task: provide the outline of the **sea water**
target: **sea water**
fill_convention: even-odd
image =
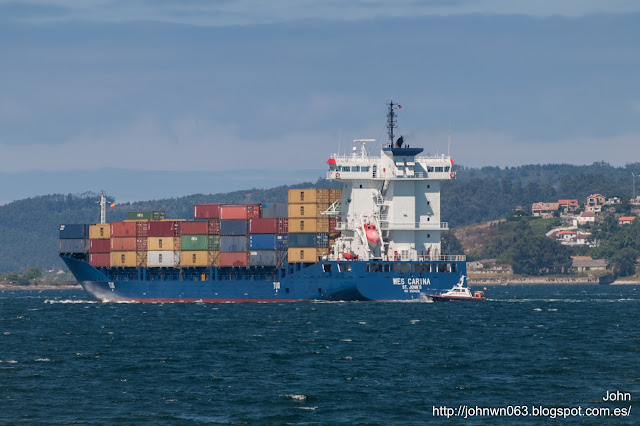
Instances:
[[[400,303],[178,304],[95,303],[80,291],[0,291],[0,423],[116,423],[141,424],[254,423],[353,423],[398,424],[444,423],[489,424],[498,421],[521,423],[548,421],[553,417],[566,417],[577,422],[639,424],[640,407],[632,407],[640,396],[640,286],[551,286],[489,287],[486,302]],[[623,398],[605,401],[610,392]],[[491,412],[483,408],[504,409]]]

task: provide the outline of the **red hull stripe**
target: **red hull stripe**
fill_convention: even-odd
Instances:
[[[298,302],[306,299],[263,299],[241,298],[222,299],[198,298],[183,299],[169,298],[149,298],[135,299],[135,298],[121,299],[108,299],[102,301],[125,302],[154,303],[194,303],[198,302],[205,303],[271,303],[294,302]]]

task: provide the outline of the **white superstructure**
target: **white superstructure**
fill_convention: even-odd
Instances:
[[[363,260],[375,259],[390,260],[422,260],[431,259],[441,254],[441,232],[448,229],[448,224],[440,219],[440,182],[454,178],[451,157],[443,155],[421,156],[423,148],[404,147],[402,135],[395,143],[382,148],[379,157],[367,154],[366,144],[375,141],[371,139],[354,140],[355,145],[351,155],[342,156],[335,154],[328,160],[329,168],[327,178],[343,182],[341,205],[330,209],[338,218],[337,229],[342,232],[332,250],[330,258],[339,259],[352,255]],[[367,234],[365,224],[374,224],[379,234],[379,242],[373,243]],[[389,139],[393,142],[394,109],[398,106],[389,102]]]

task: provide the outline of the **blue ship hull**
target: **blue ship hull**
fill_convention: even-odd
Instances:
[[[78,281],[92,298],[101,301],[175,302],[287,302],[311,300],[326,301],[420,301],[424,295],[437,294],[452,287],[461,280],[466,286],[466,262],[462,260],[419,262],[367,262],[361,261],[347,262],[325,261],[314,264],[286,264],[282,267],[260,268],[239,267],[233,268],[95,268],[81,258],[65,255],[60,255]],[[409,272],[397,272],[398,268]],[[426,270],[440,272],[416,272]]]

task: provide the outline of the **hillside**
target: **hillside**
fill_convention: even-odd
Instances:
[[[613,167],[603,162],[587,166],[559,165],[535,165],[503,168],[491,167],[476,169],[456,165],[457,179],[442,183],[442,217],[452,228],[504,218],[518,205],[528,207],[531,203],[541,201],[553,201],[559,198],[576,198],[582,202],[588,195],[596,192],[609,196],[615,195],[627,200],[631,194],[631,170],[640,171],[640,162],[622,167]],[[31,265],[46,269],[64,267],[57,255],[58,249],[57,237],[59,223],[78,223],[97,222],[99,218],[99,207],[95,204],[99,194],[89,193],[61,195],[63,194],[46,195],[15,201],[0,207],[0,272],[19,271]],[[153,210],[164,210],[169,218],[191,218],[193,205],[200,203],[286,202],[288,189],[304,187],[338,187],[335,183],[320,179],[314,183],[309,182],[291,186],[280,186],[269,189],[254,189],[214,194],[196,194],[183,197],[119,204],[116,197],[116,208],[108,210],[108,220],[124,220],[128,211]],[[470,239],[468,252],[475,253],[493,233],[489,225],[488,229],[478,228],[480,234]]]

